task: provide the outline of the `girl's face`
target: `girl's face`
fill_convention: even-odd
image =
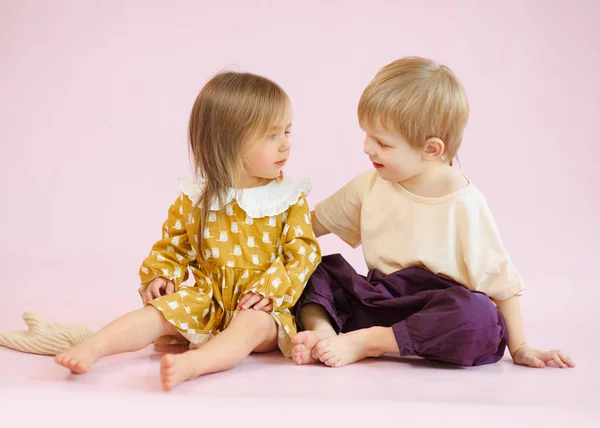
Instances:
[[[278,122],[267,132],[267,135],[261,138],[255,138],[247,142],[244,162],[245,168],[245,175],[240,187],[254,187],[263,185],[282,175],[281,172],[290,155],[290,145],[289,138],[291,130],[291,110],[288,106]]]

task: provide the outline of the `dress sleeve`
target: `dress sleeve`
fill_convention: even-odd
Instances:
[[[270,267],[248,287],[246,292],[253,292],[272,300],[274,312],[292,308],[299,298],[310,276],[321,261],[321,252],[311,224],[308,204],[304,195],[301,195],[296,203],[287,210],[287,220],[283,230],[282,245],[280,253]]]
[[[195,251],[190,243],[186,228],[187,220],[193,209],[193,205],[187,196],[181,194],[168,210],[168,216],[163,225],[163,237],[154,244],[147,258],[143,260],[139,273],[142,285],[140,293],[144,291],[147,284],[157,277],[163,277],[172,281],[176,287],[188,278],[187,266],[195,259]]]

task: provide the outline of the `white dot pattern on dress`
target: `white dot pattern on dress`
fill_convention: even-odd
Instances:
[[[175,293],[159,297],[151,302],[189,340],[200,343],[225,328],[234,315],[225,308],[235,307],[236,301],[250,289],[272,300],[274,306],[273,315],[279,326],[280,347],[291,350],[291,334],[295,334],[296,328],[290,309],[302,292],[308,278],[320,261],[320,250],[310,224],[310,215],[303,197],[279,215],[260,218],[253,218],[242,210],[234,201],[217,211],[211,211],[203,234],[202,249],[203,255],[219,268],[215,271],[206,270],[197,256],[197,230],[201,217],[191,200],[180,197],[169,211],[169,217],[164,225],[162,239],[156,243],[139,271],[144,284],[161,275],[175,283]],[[188,267],[195,280],[193,284],[183,284]]]

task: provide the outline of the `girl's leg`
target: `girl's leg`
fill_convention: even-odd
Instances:
[[[140,350],[146,347],[159,337],[165,335],[174,335],[179,336],[178,330],[168,322],[164,318],[160,312],[152,306],[148,305],[141,309],[126,314],[113,321],[94,334],[68,350],[56,356],[54,361],[75,373],[80,374],[88,372],[97,359],[110,355]]]
[[[268,352],[277,349],[277,325],[270,314],[263,311],[247,310],[239,313],[231,322],[228,328],[213,338],[200,348],[177,355],[167,354],[161,359],[161,374],[163,390],[168,391],[179,383],[206,374],[228,370],[234,367],[252,352]]]

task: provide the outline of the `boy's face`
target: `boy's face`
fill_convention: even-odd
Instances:
[[[379,126],[371,128],[371,127],[365,129],[364,151],[369,157],[381,178],[391,182],[402,182],[418,175],[422,172],[423,166],[422,151],[412,147],[399,133],[391,133]]]

